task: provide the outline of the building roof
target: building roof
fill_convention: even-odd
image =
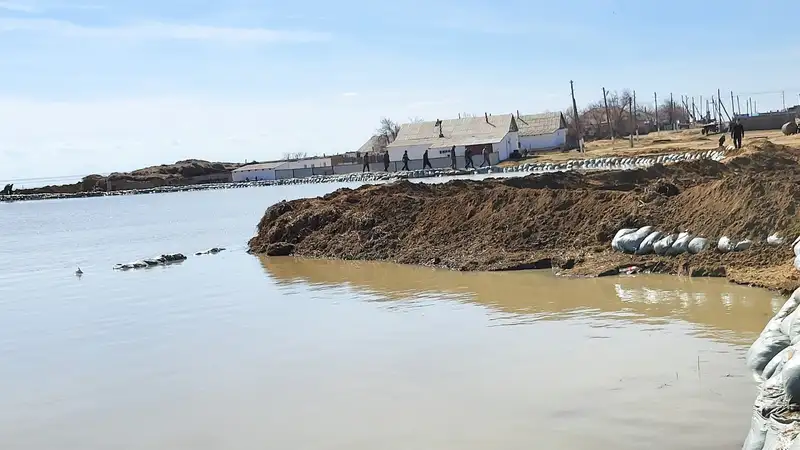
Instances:
[[[488,116],[488,123],[484,116],[445,120],[441,121],[441,130],[443,137],[439,137],[439,127],[435,121],[419,122],[410,123],[402,125],[396,139],[388,146],[389,148],[406,146],[427,145],[431,148],[439,148],[466,145],[491,144],[501,142],[510,131],[517,131],[516,121],[511,113],[500,115]]]
[[[357,150],[360,154],[369,153],[374,151],[381,150],[385,148],[387,144],[387,140],[386,136],[382,135],[373,135]]]
[[[266,170],[276,169],[283,165],[287,163],[287,161],[276,161],[272,162],[268,162],[264,163],[244,165],[232,171],[234,172],[241,171]]]
[[[539,114],[523,115],[517,119],[517,124],[519,128],[519,136],[535,136],[553,133],[558,130],[566,126],[562,112],[547,112]]]

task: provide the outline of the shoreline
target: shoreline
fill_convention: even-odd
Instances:
[[[719,160],[726,154],[722,149],[713,150],[658,153],[634,157],[612,156],[589,158],[559,162],[524,163],[507,167],[495,166],[473,169],[432,169],[401,172],[359,172],[337,175],[321,175],[303,178],[241,182],[227,182],[169,185],[147,188],[108,191],[98,190],[52,193],[32,193],[0,195],[0,202],[8,203],[25,201],[48,200],[170,193],[207,190],[229,189],[307,184],[366,182],[388,182],[402,180],[497,174],[537,174],[576,171],[633,170],[659,164],[708,159]]]
[[[800,233],[800,219],[793,213],[800,210],[800,150],[761,142],[734,153],[723,161],[697,158],[623,171],[558,171],[504,179],[492,178],[480,181],[456,180],[438,184],[412,183],[407,181],[349,189],[343,188],[322,197],[279,203],[268,208],[258,226],[257,235],[248,242],[250,253],[332,259],[384,261],[465,271],[497,271],[551,268],[562,276],[605,276],[623,273],[651,272],[684,276],[723,277],[734,283],[788,293],[800,286],[800,273],[793,266],[794,255],[790,244]],[[621,228],[638,228],[652,226],[667,233],[689,232],[709,239],[714,244],[697,254],[682,253],[676,256],[632,255],[611,250],[611,240]],[[722,236],[754,242],[746,251],[723,253],[715,248]],[[778,234],[784,239],[781,246],[768,245],[766,237]]]

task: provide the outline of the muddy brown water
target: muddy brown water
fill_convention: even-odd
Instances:
[[[301,260],[292,258],[261,258],[263,266],[289,296],[326,307],[331,321],[349,315],[353,298],[369,306],[380,320],[328,330],[335,341],[347,340],[346,349],[331,343],[334,363],[320,359],[310,364],[328,380],[306,385],[301,392],[287,384],[287,391],[275,399],[281,406],[273,419],[280,425],[275,437],[292,448],[532,448],[699,448],[738,448],[747,432],[756,386],[744,367],[743,354],[782,300],[767,292],[709,279],[684,279],[662,276],[564,280],[547,272],[463,273],[378,263]],[[309,436],[298,438],[311,422]]]
[[[608,448],[705,449],[738,448],[748,429],[755,389],[742,360],[745,350],[783,299],[766,292],[713,280],[650,276],[596,279],[559,279],[546,272],[460,273],[386,264],[257,258],[244,251],[265,208],[283,198],[323,195],[338,185],[301,186],[0,204],[0,249],[5,267],[0,273],[0,449],[27,450],[223,450],[290,449],[295,450]],[[110,270],[113,265],[167,252],[191,253],[216,246],[229,248],[218,255],[194,257],[170,267],[124,272]],[[73,276],[78,264],[85,275]]]

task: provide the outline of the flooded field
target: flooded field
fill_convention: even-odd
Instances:
[[[714,280],[651,276],[593,279],[560,279],[546,272],[462,273],[386,264],[254,257],[243,250],[265,208],[280,199],[324,194],[338,185],[304,186],[40,202],[0,205],[0,249],[7,267],[0,275],[0,378],[4,393],[0,401],[0,447],[25,450],[74,449],[367,449],[605,448],[718,449],[739,447],[748,429],[755,387],[743,363],[744,352],[783,299],[766,292]],[[228,247],[222,254],[193,257],[178,266],[122,273],[111,270],[113,264],[167,252],[191,253],[214,246]],[[77,264],[84,270],[83,278],[73,276]]]

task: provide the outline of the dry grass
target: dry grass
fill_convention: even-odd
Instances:
[[[546,152],[528,158],[522,161],[505,161],[499,166],[513,166],[521,163],[559,161],[615,156],[633,156],[664,153],[681,152],[692,150],[710,150],[718,147],[719,134],[706,136],[702,135],[699,129],[655,132],[634,139],[634,147],[630,148],[630,142],[628,138],[620,138],[613,141],[609,140],[600,140],[587,143],[585,153],[580,153],[576,151],[564,152]],[[767,139],[776,144],[782,144],[800,148],[800,135],[784,136],[780,130],[746,132],[743,144],[756,140]],[[729,135],[727,143],[731,142]]]

